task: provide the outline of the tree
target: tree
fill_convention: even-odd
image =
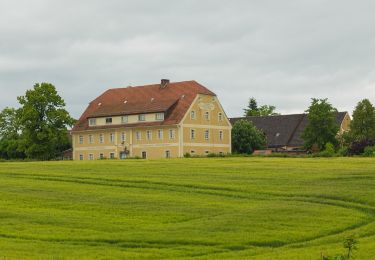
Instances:
[[[74,121],[65,109],[65,103],[61,97],[58,94],[54,86],[48,83],[42,83],[40,84],[35,84],[33,89],[26,91],[25,96],[18,97],[18,100],[21,105],[19,111],[20,119],[19,117],[20,123],[23,127],[22,136],[22,142],[23,148],[27,157],[36,159],[45,160],[55,158],[58,152],[69,146],[67,127],[72,126]]]
[[[265,135],[254,126],[251,122],[244,120],[238,120],[234,125],[232,129],[232,149],[234,153],[245,153],[250,154],[256,149],[264,149],[266,145],[266,139]]]
[[[350,136],[352,139],[352,141],[375,140],[375,108],[368,99],[364,99],[358,103],[353,113],[353,119],[350,125]]]
[[[249,101],[248,107],[244,109],[245,115],[246,116],[264,116],[273,115],[277,115],[279,114],[275,112],[276,107],[271,105],[263,105],[259,107],[258,107],[256,99],[252,97]]]
[[[338,134],[339,127],[336,121],[336,116],[337,110],[325,99],[319,99],[313,98],[310,106],[306,111],[308,114],[308,123],[306,128],[302,135],[302,139],[303,139],[305,143],[305,147],[310,151],[315,144],[319,150],[324,150],[326,144],[330,143],[336,146],[338,144],[338,140],[336,138],[337,132]]]
[[[13,108],[8,108],[8,107],[0,112],[0,158],[10,159],[15,158],[24,158],[25,156],[20,148],[21,138],[20,133],[21,135],[21,126],[19,122],[19,111]]]

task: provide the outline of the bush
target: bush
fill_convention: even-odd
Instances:
[[[338,156],[348,156],[349,154],[349,152],[348,147],[343,147],[339,149],[337,153]]]
[[[366,147],[365,147],[364,151],[363,156],[370,157],[375,157],[375,146],[368,146]]]
[[[184,157],[187,158],[191,158],[191,154],[187,152],[187,153],[184,154]]]
[[[331,143],[326,143],[325,148],[326,149],[316,155],[318,155],[318,157],[331,157],[335,156],[335,152],[334,145]]]
[[[361,141],[357,141],[353,142],[349,148],[349,152],[348,150],[349,155],[359,155],[364,153],[364,149],[369,146],[375,146],[375,140],[363,140]]]

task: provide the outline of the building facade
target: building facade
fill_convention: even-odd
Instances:
[[[187,153],[194,155],[206,155],[212,153],[222,154],[231,153],[231,125],[216,95],[205,87],[194,81],[188,81],[171,83],[167,80],[162,80],[160,84],[113,89],[108,90],[90,103],[72,130],[73,160],[120,159],[125,159],[129,157],[137,157],[154,159],[159,158],[183,157]]]

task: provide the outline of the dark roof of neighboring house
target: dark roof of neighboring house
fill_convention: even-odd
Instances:
[[[156,122],[149,122],[121,125],[123,127],[145,126],[158,125],[167,125],[176,124],[181,121],[197,94],[203,94],[215,96],[215,94],[200,84],[195,81],[184,81],[182,82],[174,82],[168,83],[166,87],[161,88],[161,84],[157,84],[141,86],[109,89],[91,102],[73,128],[73,131],[80,131],[89,129],[88,118],[93,117],[100,117],[126,115],[145,113],[165,112],[165,116],[164,121]],[[90,127],[90,129],[100,128],[115,128],[119,125],[110,125],[108,126],[102,126]]]
[[[304,142],[301,137],[302,134],[307,125],[308,121],[307,114],[291,114],[289,115],[261,116],[231,118],[230,121],[232,125],[239,120],[246,120],[250,121],[259,129],[264,132],[267,138],[268,148],[274,148],[287,146],[294,147],[300,147],[304,145]],[[336,117],[336,121],[340,126],[343,121],[347,112],[337,112]]]

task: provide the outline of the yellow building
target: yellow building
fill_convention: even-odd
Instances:
[[[194,155],[206,155],[210,153],[224,154],[231,152],[231,125],[216,95],[205,87],[194,81],[175,82],[171,83],[167,80],[162,80],[160,84],[132,87],[109,89],[90,103],[72,130],[73,150],[73,160],[91,160],[108,158],[113,159],[124,159],[128,157],[157,158],[182,157],[187,153]]]

